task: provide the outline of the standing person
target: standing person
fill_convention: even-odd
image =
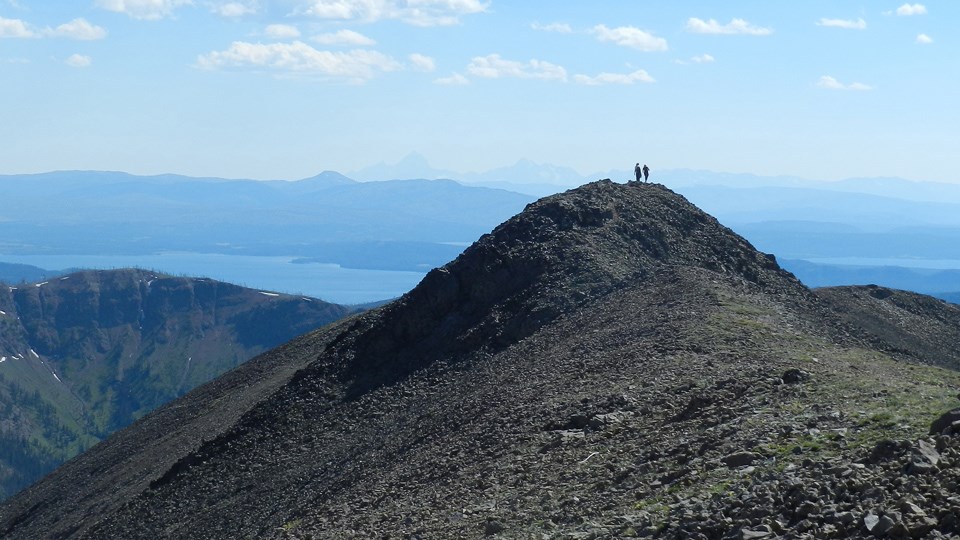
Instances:
[[[643,176],[645,181],[648,181],[650,168],[645,164],[643,165],[642,170]],[[639,179],[639,173],[638,175],[638,181]]]
[[[642,175],[642,170],[640,166],[639,161],[635,166],[635,173],[636,181],[640,183]]]

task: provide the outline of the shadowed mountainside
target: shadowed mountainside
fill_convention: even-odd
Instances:
[[[956,534],[950,491],[960,477],[960,441],[950,436],[919,440],[958,392],[960,374],[939,366],[937,351],[922,347],[875,346],[878,332],[886,345],[917,330],[893,325],[864,327],[828,294],[815,294],[717,221],[661,185],[599,182],[534,202],[395,302],[310,333],[265,354],[148,415],[0,506],[0,534],[16,538],[44,535],[60,538],[395,538],[609,538],[639,536],[682,538],[765,537],[784,533],[848,537],[890,530]],[[942,303],[930,306],[926,316],[937,317]]]
[[[62,462],[152,410],[262,352],[296,336],[351,313],[351,309],[312,299],[258,291],[205,279],[178,278],[141,270],[85,271],[37,283],[0,288],[0,438],[0,486],[4,495],[12,494]]]

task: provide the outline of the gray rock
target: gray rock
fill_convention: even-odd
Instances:
[[[744,528],[740,530],[742,540],[750,540],[768,538],[774,534],[770,527],[766,525],[762,525],[752,529]]]
[[[913,461],[918,462],[926,462],[932,465],[937,465],[942,457],[933,445],[924,440],[919,440],[913,450]]]

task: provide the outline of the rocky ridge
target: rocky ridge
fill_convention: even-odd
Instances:
[[[396,302],[302,337],[161,408],[0,507],[0,534],[23,539],[39,532],[62,538],[572,538],[705,538],[943,536],[960,535],[954,515],[959,439],[951,422],[931,436],[929,424],[956,403],[960,375],[938,363],[937,349],[918,346],[935,331],[923,325],[862,325],[826,295],[810,292],[766,255],[663,186],[602,181],[532,203]],[[949,317],[950,305],[937,304],[924,317]]]

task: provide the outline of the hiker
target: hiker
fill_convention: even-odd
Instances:
[[[642,175],[642,170],[640,166],[639,161],[635,166],[635,173],[636,181],[640,183]]]
[[[645,164],[643,165],[642,170],[643,176],[645,181],[648,181],[650,168]],[[639,179],[639,173],[638,175],[638,181]]]

